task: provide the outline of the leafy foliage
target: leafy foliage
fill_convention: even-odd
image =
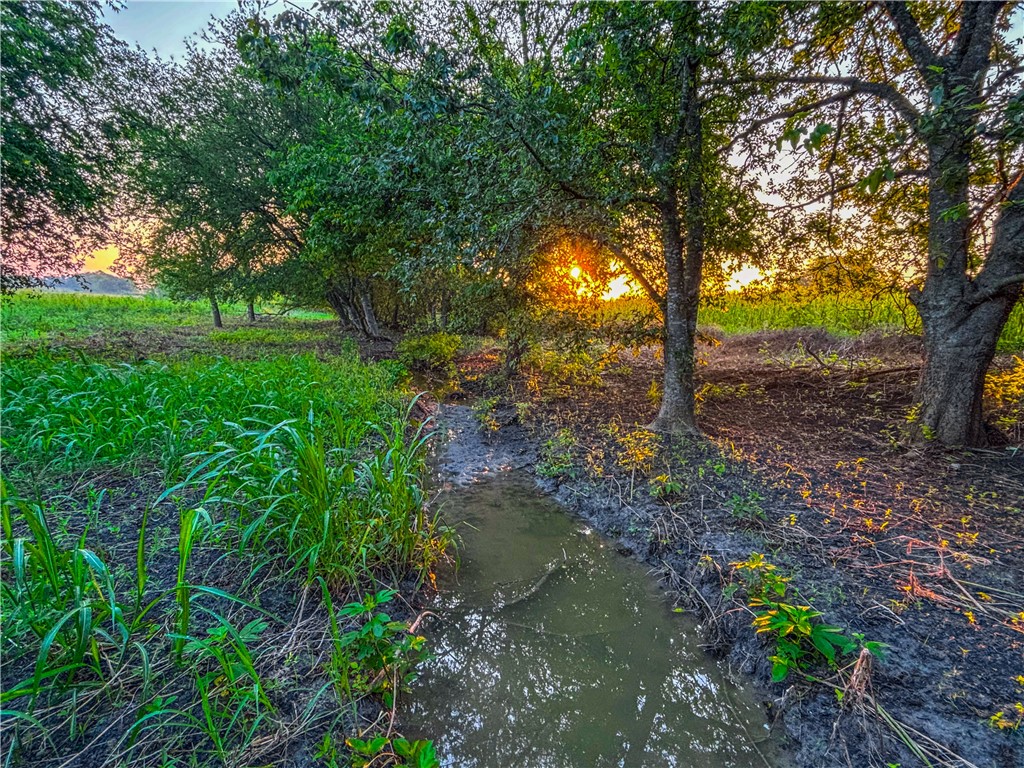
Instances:
[[[0,67],[0,112],[3,116],[0,174],[3,178],[1,227],[4,245],[3,291],[28,283],[42,270],[68,270],[78,264],[82,237],[97,245],[105,224],[102,218],[111,196],[119,148],[118,138],[125,128],[116,108],[119,71],[131,74],[131,58],[124,44],[115,40],[109,28],[101,22],[102,4],[97,0],[72,3],[47,2],[4,2],[0,7],[0,34],[4,41],[4,53]]]

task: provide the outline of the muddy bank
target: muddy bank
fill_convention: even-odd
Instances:
[[[982,715],[1000,702],[999,691],[961,684],[962,676],[982,667],[1012,677],[1023,658],[1008,656],[1000,645],[986,650],[984,643],[962,652],[948,626],[948,614],[921,601],[907,617],[880,600],[853,600],[862,587],[846,568],[841,555],[798,525],[785,528],[766,524],[757,516],[739,522],[728,502],[757,493],[758,507],[773,519],[803,512],[800,498],[772,485],[750,467],[723,455],[715,445],[672,445],[673,460],[696,471],[670,499],[653,499],[620,472],[596,479],[581,472],[536,480],[566,508],[615,541],[619,550],[655,567],[678,601],[700,621],[705,649],[720,656],[731,669],[758,682],[772,727],[786,736],[797,766],[907,766],[931,764],[983,768],[1016,768],[1024,763],[1020,736],[1014,731],[994,729]],[[802,597],[824,613],[824,620],[888,645],[885,658],[849,688],[849,674],[839,678],[822,665],[810,671],[825,683],[805,683],[792,676],[784,683],[771,683],[770,645],[754,633],[742,590],[725,598],[735,580],[730,563],[746,560],[753,552],[768,553],[773,562],[790,574]],[[536,468],[549,433],[523,428],[511,408],[495,415],[502,428],[479,434],[476,440],[459,440],[445,459],[445,472],[493,472],[505,467]],[[441,424],[456,434],[476,433],[479,427],[468,407],[442,407]],[[951,709],[950,700],[967,708],[962,713]]]

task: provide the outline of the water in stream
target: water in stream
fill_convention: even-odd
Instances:
[[[464,768],[558,768],[599,766],[709,768],[775,766],[764,714],[747,692],[733,683],[700,648],[691,621],[672,610],[644,566],[617,553],[606,541],[538,492],[529,476],[519,472],[503,472],[445,493],[443,517],[461,533],[460,569],[439,579],[441,589],[431,609],[439,615],[424,626],[434,656],[424,667],[401,718],[407,735],[433,738],[443,765]]]

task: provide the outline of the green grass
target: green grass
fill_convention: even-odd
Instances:
[[[23,465],[47,466],[59,470],[80,470],[99,463],[134,470],[141,463],[159,463],[169,480],[177,477],[186,455],[234,435],[235,425],[251,418],[267,420],[302,419],[329,408],[340,419],[357,423],[393,419],[403,401],[399,386],[404,373],[396,364],[365,365],[360,362],[354,345],[349,343],[342,355],[325,362],[308,355],[271,357],[247,363],[212,356],[171,362],[111,363],[46,355],[5,360],[2,376],[4,394],[2,443],[6,458]]]
[[[53,293],[35,290],[25,290],[0,297],[0,327],[3,343],[14,343],[55,338],[79,339],[112,332],[170,330],[182,327],[195,327],[213,330],[209,305],[204,302],[177,302],[151,296],[104,296],[79,293]],[[219,333],[224,343],[245,342],[249,333],[253,340],[261,340],[261,334],[268,331],[287,333],[287,328],[266,329],[249,327],[236,330],[227,329]],[[313,310],[291,310],[283,320],[323,321],[331,319],[331,314]],[[222,304],[221,310],[225,323],[230,326],[232,322],[246,322],[244,304]]]
[[[920,317],[904,295],[883,294],[877,295],[851,293],[827,296],[792,291],[781,295],[751,296],[736,292],[730,292],[715,298],[699,310],[699,322],[706,327],[711,326],[731,336],[769,330],[784,330],[796,328],[820,328],[839,337],[854,336],[868,331],[920,333]],[[653,317],[653,306],[646,298],[628,297],[611,302],[600,310],[600,321],[606,324],[630,315]],[[1009,353],[1024,349],[1024,302],[1019,302],[1012,312],[999,340],[998,352]]]
[[[219,330],[211,332],[210,341],[219,349],[229,352],[231,347],[241,345],[260,345],[276,347],[293,346],[297,347],[329,341],[337,337],[336,326],[330,328],[276,327],[247,327],[229,330]]]
[[[703,307],[700,312],[700,323],[717,327],[727,334],[741,334],[759,331],[808,327],[821,328],[838,336],[850,336],[873,330],[920,333],[920,320],[915,310],[905,298],[884,294],[877,297],[853,294],[833,296],[802,296],[793,294],[776,297],[749,298],[731,292],[715,305]],[[999,352],[1011,352],[1024,349],[1024,303],[1018,303],[1007,322],[999,341]]]
[[[425,432],[411,422],[405,370],[397,363],[363,363],[352,342],[331,345],[329,354],[289,354],[329,335],[313,327],[244,327],[195,337],[206,353],[138,361],[139,347],[119,350],[130,360],[97,359],[61,343],[66,338],[137,328],[145,336],[173,330],[180,323],[207,324],[204,308],[126,297],[16,295],[4,300],[4,338],[40,342],[6,357],[0,376],[3,394],[0,612],[4,766],[92,751],[92,758],[116,754],[119,764],[220,766],[268,762],[260,746],[334,734],[340,747],[350,735],[376,735],[359,700],[372,696],[386,715],[414,653],[404,626],[370,609],[357,614],[345,600],[425,577],[450,545],[450,536],[424,508]],[[334,637],[336,647],[325,664],[314,637]],[[374,637],[373,654],[345,638]],[[233,359],[255,351],[257,359]]]
[[[98,296],[76,293],[47,293],[36,291],[22,291],[11,295],[3,296],[0,302],[2,317],[3,339],[7,343],[46,338],[58,334],[71,338],[79,338],[104,332],[204,325],[213,325],[207,304],[196,302],[181,303],[147,296],[139,297]],[[225,318],[244,314],[244,306],[227,305],[221,308]]]

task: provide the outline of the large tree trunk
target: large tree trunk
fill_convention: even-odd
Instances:
[[[684,98],[685,119],[683,125],[686,179],[686,209],[685,262],[676,190],[673,185],[663,181],[660,189],[663,245],[667,276],[667,286],[664,317],[664,390],[660,410],[651,427],[657,431],[691,436],[699,434],[695,410],[695,343],[704,253],[704,214],[702,156],[702,128],[699,102],[697,98],[697,63],[687,59],[684,70]]]
[[[678,215],[663,209],[663,249],[667,272],[667,285],[664,324],[664,368],[663,391],[659,413],[650,427],[656,431],[674,434],[698,435],[695,411],[694,376],[695,335],[690,329],[691,310],[685,288],[684,268]]]
[[[986,302],[972,310],[958,303],[940,314],[930,314],[925,322],[925,362],[916,393],[916,405],[912,413],[914,434],[925,440],[935,440],[946,446],[983,446],[988,442],[982,411],[984,378],[994,356],[998,337],[1012,307],[1011,301],[1000,299]]]
[[[362,317],[362,323],[365,334],[371,338],[376,340],[385,338],[381,331],[374,309],[372,299],[372,295],[370,289],[364,285],[359,285],[359,300]]]
[[[222,318],[220,308],[215,294],[211,291],[209,294],[209,298],[214,328],[218,329],[223,328]]]
[[[913,407],[912,436],[922,440],[934,440],[944,445],[981,447],[988,443],[982,408],[985,375],[994,357],[998,338],[1021,292],[1024,281],[1024,183],[1019,183],[1011,193],[998,218],[985,268],[973,281],[936,270],[928,276],[923,289],[912,297],[922,319],[925,347],[925,359]],[[935,228],[947,238],[956,234],[940,221]],[[956,261],[960,255],[941,250],[936,256]]]
[[[254,302],[250,300],[247,304],[247,309],[246,307],[247,314],[247,318],[249,322],[255,322],[256,318],[256,315],[254,306]]]
[[[349,281],[347,288],[335,283],[329,286],[326,295],[328,303],[339,319],[344,327],[370,339],[386,339],[381,330],[375,314],[369,287],[354,279]]]
[[[914,107],[909,105],[910,123],[928,149],[928,264],[923,289],[910,293],[922,319],[925,345],[925,358],[912,413],[912,438],[936,441],[948,446],[980,446],[987,442],[981,404],[985,374],[994,356],[997,340],[1024,282],[1024,186],[1018,180],[996,222],[992,245],[979,274],[971,279],[970,250],[973,224],[969,201],[971,163],[986,97],[983,88],[990,64],[995,30],[1004,3],[965,3],[960,6],[956,38],[946,49],[933,48],[907,3],[892,2],[883,4],[909,58],[913,61],[930,101],[928,111],[916,118]]]

